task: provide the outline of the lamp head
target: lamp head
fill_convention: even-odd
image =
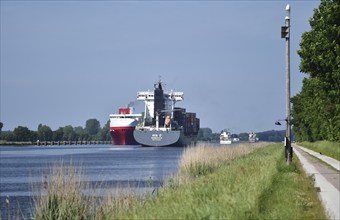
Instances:
[[[285,19],[290,19],[290,14],[291,8],[289,4],[287,4],[286,7],[286,15]]]

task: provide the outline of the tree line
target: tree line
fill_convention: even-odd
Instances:
[[[285,136],[285,130],[269,130],[271,131],[255,132],[260,141],[278,142],[282,142],[284,140]],[[220,133],[213,133],[211,128],[200,128],[199,132],[198,133],[198,140],[201,141],[209,141],[218,142],[220,139]],[[247,133],[243,132],[243,133],[236,134],[232,134],[232,138],[239,138],[240,141],[248,141],[249,139],[249,133]],[[293,139],[294,141],[294,136]]]
[[[101,128],[100,123],[97,119],[88,119],[84,128],[80,126],[74,127],[70,125],[64,127],[60,127],[53,131],[48,125],[39,124],[36,131],[31,130],[24,126],[20,126],[16,127],[13,131],[1,131],[3,126],[3,122],[0,122],[0,140],[10,141],[17,142],[28,142],[47,141],[107,141],[111,141],[111,137],[109,131],[109,121]]]
[[[111,141],[111,137],[109,131],[109,121],[101,128],[100,123],[97,119],[90,119],[86,121],[85,129],[81,126],[75,127],[69,125],[61,127],[54,131],[47,125],[39,124],[37,130],[33,131],[26,127],[22,126],[18,126],[12,131],[2,131],[3,124],[4,123],[0,122],[0,140],[11,142],[28,142],[47,141],[56,141],[54,142],[63,141]],[[285,132],[284,130],[280,131],[273,131],[256,132],[257,136],[261,141],[265,141],[280,142],[284,140]],[[203,141],[219,141],[220,133],[213,133],[211,128],[201,128],[198,133],[198,140]],[[232,137],[234,138],[238,138],[242,141],[248,141],[248,133],[242,133],[238,134],[233,134]]]
[[[311,27],[310,31],[303,33],[298,53],[301,59],[300,66],[300,71],[308,75],[303,81],[302,91],[292,98],[293,131],[298,141],[316,141],[321,140],[336,141],[340,141],[340,0],[321,0],[319,7],[315,9],[312,17],[309,22]]]

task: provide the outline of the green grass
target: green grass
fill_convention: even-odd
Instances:
[[[118,219],[312,219],[327,219],[323,209],[318,199],[311,180],[305,176],[298,161],[294,160],[291,166],[287,166],[284,160],[283,148],[278,144],[256,150],[252,153],[248,155],[242,156],[234,161],[219,168],[211,173],[198,177],[194,181],[174,187],[169,187],[162,190],[156,198],[148,198],[142,203],[137,203],[130,209],[125,212],[118,215]]]
[[[340,142],[319,141],[318,141],[316,142],[305,142],[297,143],[301,146],[305,147],[314,151],[319,152],[323,154],[338,160],[340,160]]]
[[[259,219],[327,219],[324,209],[321,205],[316,192],[317,191],[314,185],[314,180],[306,175],[300,163],[295,156],[291,165],[287,167],[283,154],[277,164],[277,173],[273,176],[271,184],[268,189],[264,191],[259,200]]]
[[[292,163],[289,167],[285,162],[282,144],[274,144],[266,145],[259,143],[257,144],[248,144],[234,148],[202,146],[186,149],[180,161],[180,170],[178,176],[170,179],[164,187],[159,189],[157,196],[146,195],[143,199],[130,192],[116,196],[108,193],[103,197],[98,197],[95,189],[91,189],[89,185],[83,182],[85,172],[76,170],[72,167],[55,166],[45,183],[40,195],[36,200],[36,208],[35,219],[328,219],[319,200],[311,178],[307,177],[295,156]]]

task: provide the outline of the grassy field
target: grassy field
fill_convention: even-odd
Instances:
[[[319,152],[323,154],[338,160],[340,160],[340,142],[319,141],[318,141],[316,142],[302,142],[297,144],[304,147],[305,147],[314,151]]]
[[[87,183],[82,185],[78,178],[84,174],[73,169],[55,168],[54,178],[47,180],[42,195],[37,198],[35,219],[169,219],[327,219],[318,197],[311,178],[307,177],[302,170],[301,166],[294,156],[292,165],[287,167],[284,157],[282,144],[271,144],[266,146],[262,144],[247,144],[233,148],[227,147],[220,147],[200,146],[186,149],[180,161],[180,170],[178,175],[169,180],[164,187],[159,189],[157,196],[148,196],[141,198],[131,193],[115,196],[97,197],[95,190],[89,190]]]

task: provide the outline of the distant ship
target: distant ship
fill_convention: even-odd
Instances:
[[[252,133],[249,133],[249,142],[252,143],[256,142],[258,139],[257,137],[256,139],[256,134],[254,132],[250,132]]]
[[[220,135],[220,144],[232,144],[232,136],[230,132],[226,130],[222,130],[221,134]]]
[[[137,93],[137,101],[144,101],[145,105],[145,112],[141,123],[137,126],[133,133],[133,135],[136,141],[143,146],[154,146],[158,147],[167,146],[183,146],[188,145],[196,141],[198,132],[200,125],[200,120],[196,117],[196,113],[189,113],[183,108],[175,107],[175,103],[183,100],[184,96],[183,92],[176,92],[172,91],[168,92],[164,92],[162,86],[162,82],[160,81],[154,84],[154,91],[143,91]]]
[[[119,114],[111,114],[109,115],[110,119],[110,134],[114,144],[117,145],[134,145],[138,144],[134,138],[133,136],[133,132],[139,121],[141,117],[141,114],[133,114],[133,109],[132,107],[128,107],[126,108],[119,108],[118,113]]]

